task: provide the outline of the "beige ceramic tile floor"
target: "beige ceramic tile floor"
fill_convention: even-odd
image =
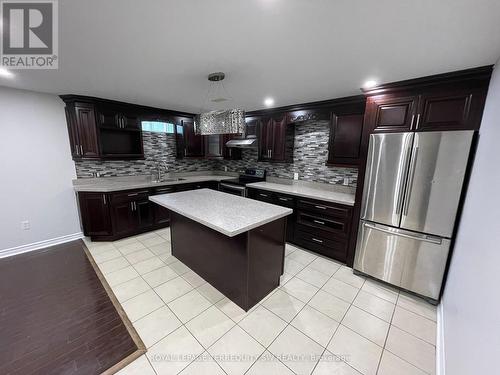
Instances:
[[[350,268],[290,245],[286,249],[285,271],[280,286],[250,311],[245,312],[171,255],[170,232],[165,229],[110,243],[87,243],[89,249],[123,307],[148,349],[147,353],[122,370],[119,374],[230,374],[307,374],[378,375],[435,374],[436,309],[425,302],[354,274]]]

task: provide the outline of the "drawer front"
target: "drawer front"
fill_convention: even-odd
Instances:
[[[174,186],[165,186],[161,187],[158,187],[154,189],[154,194],[157,195],[162,194],[166,194],[171,193],[176,191]]]
[[[275,196],[274,203],[278,205],[290,208],[295,208],[295,200],[293,197],[277,193],[275,193]]]
[[[330,232],[339,236],[347,237],[349,230],[349,225],[346,221],[341,218],[338,218],[326,216],[311,215],[311,214],[300,211],[297,214],[297,223],[305,226],[324,231]]]
[[[297,205],[298,209],[321,214],[322,215],[327,215],[334,216],[347,219],[351,217],[352,208],[348,206],[340,205],[337,204],[318,201],[299,199]]]
[[[143,189],[139,190],[132,190],[114,193],[111,194],[111,199],[113,203],[117,203],[131,201],[136,201],[142,199],[146,199],[150,196],[149,190]]]
[[[347,240],[336,240],[324,238],[310,233],[298,230],[296,231],[295,242],[298,244],[306,248],[332,258],[345,263],[347,251]]]
[[[251,195],[252,198],[257,200],[262,201],[269,203],[274,203],[274,194],[270,192],[266,191],[256,190],[257,191],[253,191]]]

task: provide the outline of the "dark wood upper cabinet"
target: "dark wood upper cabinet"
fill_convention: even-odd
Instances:
[[[204,148],[205,143],[202,135],[195,134],[195,126],[193,118],[176,118],[176,137],[177,157],[180,158],[187,157],[191,157],[200,158],[204,156]]]
[[[75,102],[66,108],[66,115],[72,155],[74,159],[94,159],[99,158],[100,154],[99,145],[99,140],[96,125],[94,108],[92,104]]]
[[[373,132],[402,132],[411,130],[414,125],[418,100],[418,96],[405,96],[401,97],[397,96],[381,96],[383,97],[374,98],[367,103],[367,110],[371,114],[373,121]]]
[[[419,109],[419,116],[416,126],[416,131],[448,130],[473,129],[479,126],[480,117],[476,114],[482,111],[485,99],[485,93],[477,90],[459,90],[461,89],[437,92],[430,92],[422,94],[420,98]]]
[[[294,126],[288,123],[286,114],[278,114],[273,116],[265,118],[260,122],[259,141],[259,161],[285,162],[293,162]]]
[[[364,116],[362,114],[344,115],[338,115],[332,114],[330,126],[328,165],[352,166],[355,167],[359,164],[361,141],[363,130],[363,120]]]
[[[140,114],[132,107],[103,104],[97,105],[97,117],[99,126],[107,128],[127,130],[140,130]]]
[[[480,124],[492,68],[491,66],[465,70],[416,79],[385,84],[366,91],[367,96],[366,117],[367,127],[370,132],[417,131],[478,130]]]

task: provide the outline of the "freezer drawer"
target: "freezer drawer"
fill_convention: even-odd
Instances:
[[[473,131],[450,131],[446,132],[424,132],[415,134],[404,202],[400,228],[450,238],[452,234],[460,198],[473,136]]]
[[[398,227],[400,223],[404,189],[406,181],[412,143],[414,134],[412,133],[389,133],[385,134],[371,134],[370,139],[362,201],[361,216],[362,219]]]
[[[416,233],[366,221],[361,221],[359,231],[354,267],[358,271],[429,298],[437,300],[439,296],[450,245],[450,240]]]

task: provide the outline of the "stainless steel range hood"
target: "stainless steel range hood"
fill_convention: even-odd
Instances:
[[[254,149],[258,148],[257,127],[256,122],[247,121],[244,134],[239,138],[235,138],[227,142],[226,145],[227,147],[242,148],[247,148]]]
[[[258,146],[257,138],[253,137],[253,138],[248,137],[250,138],[233,139],[227,142],[226,145],[227,147],[242,148],[257,148]]]

